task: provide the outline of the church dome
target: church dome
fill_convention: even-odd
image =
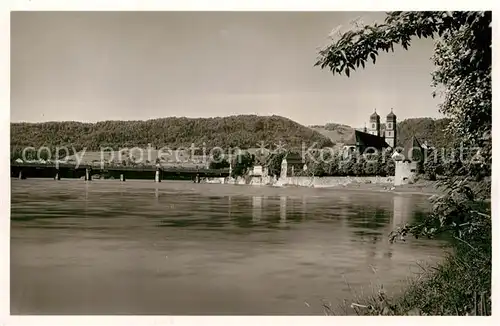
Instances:
[[[376,109],[374,112],[370,117],[371,120],[376,120],[380,118],[381,117],[377,114]]]
[[[396,119],[396,115],[394,114],[392,108],[391,111],[387,116],[387,119]]]

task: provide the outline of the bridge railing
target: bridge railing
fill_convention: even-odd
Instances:
[[[16,163],[11,163],[11,167],[16,167],[20,168],[24,167],[29,168],[58,168],[81,169],[85,169],[89,168],[95,170],[106,170],[135,171],[154,171],[158,168],[155,166],[132,166],[110,165],[108,164],[101,167],[101,165],[83,164],[78,165],[74,164],[62,163],[58,164],[52,163],[48,164],[36,163]],[[160,166],[161,170],[165,172],[204,173],[212,173],[216,174],[225,173],[229,173],[229,168],[219,169],[212,169],[191,167],[173,166]]]

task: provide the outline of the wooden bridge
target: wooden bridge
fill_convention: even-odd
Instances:
[[[30,178],[52,178],[56,179],[67,178],[83,178],[90,181],[94,175],[104,178],[113,178],[125,181],[127,179],[148,179],[158,181],[172,179],[193,180],[210,177],[227,177],[230,173],[230,169],[213,169],[170,166],[127,166],[99,165],[83,164],[79,165],[63,163],[57,164],[25,163],[11,163],[11,177],[17,177],[21,179]]]

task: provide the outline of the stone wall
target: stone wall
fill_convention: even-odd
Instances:
[[[227,178],[222,177],[219,177],[215,178],[206,178],[201,180],[201,183],[218,184],[225,184]]]
[[[240,185],[244,185],[265,186],[263,185],[283,187],[284,186],[293,186],[312,187],[316,188],[341,186],[353,183],[391,184],[394,183],[394,177],[328,177],[284,177],[277,180],[273,177],[267,176],[262,177],[260,176],[253,176],[249,177],[225,178],[210,178],[203,181],[204,183],[208,183]]]
[[[276,182],[277,181],[275,177],[267,176],[262,176],[258,177],[253,177],[250,182],[249,184],[252,185],[274,185]]]
[[[247,177],[228,178],[226,178],[225,182],[226,184],[241,185],[274,185],[276,182],[276,178],[268,176],[245,176]]]
[[[332,187],[345,185],[353,183],[367,183],[386,184],[390,184],[394,182],[394,177],[355,177],[347,176],[345,177],[292,177],[280,178],[275,185],[278,186],[299,186],[320,188],[321,187]]]

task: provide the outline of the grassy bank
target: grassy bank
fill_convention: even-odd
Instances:
[[[406,289],[401,294],[391,297],[381,290],[377,293],[367,298],[354,298],[353,302],[342,308],[348,314],[370,315],[491,315],[491,256],[486,253],[471,248],[465,244],[457,244],[455,253],[447,256],[443,262],[434,267],[422,267],[421,272],[410,281]]]

